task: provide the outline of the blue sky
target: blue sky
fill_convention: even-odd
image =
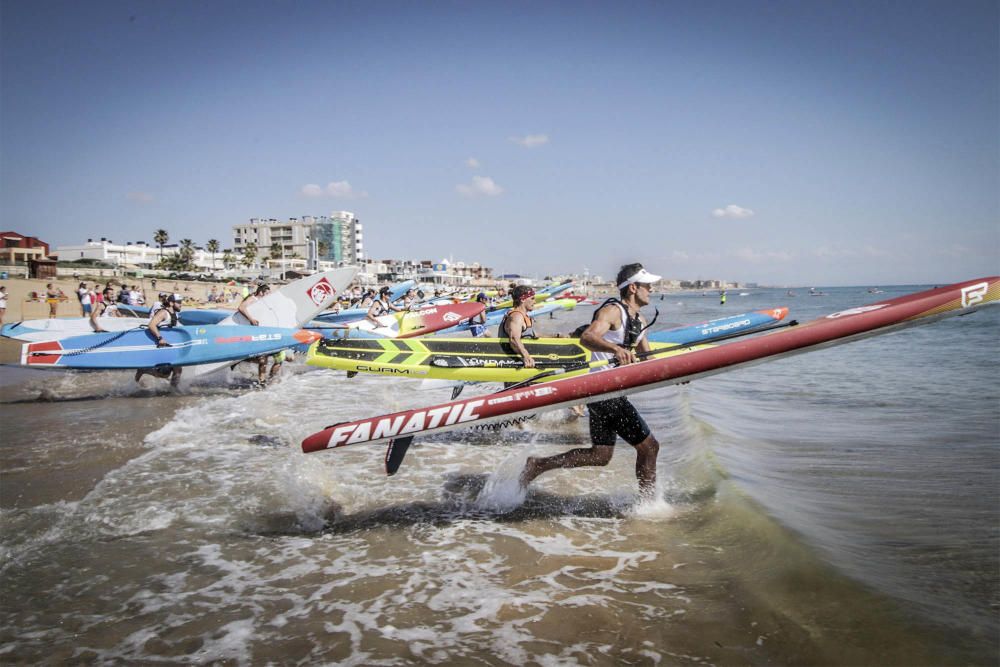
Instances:
[[[664,276],[801,284],[941,283],[1000,271],[1000,49],[996,1],[923,2],[410,2],[38,2],[2,0],[0,13],[0,227],[38,236],[58,246],[94,237],[149,241],[157,228],[201,244],[213,237],[230,247],[233,226],[253,217],[282,218],[350,209],[362,220],[371,256],[478,261],[504,272],[612,274],[622,262],[640,261]]]

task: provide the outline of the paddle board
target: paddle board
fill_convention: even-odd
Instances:
[[[314,321],[318,323],[333,324],[342,324],[363,319],[370,308],[366,307],[364,308],[355,308],[343,309],[336,312],[327,312],[317,315]],[[415,287],[417,281],[411,280],[407,280],[390,287],[389,302],[394,303],[404,297],[408,290]]]
[[[32,320],[3,325],[0,334],[5,337],[27,342],[34,342],[59,339],[95,333],[89,318],[80,317],[78,318],[55,318]],[[130,317],[97,317],[99,327],[108,332],[117,332],[143,328],[148,322],[148,318]]]
[[[887,333],[953,316],[968,314],[986,305],[1000,302],[1000,276],[967,281],[833,313],[801,325],[718,346],[694,349],[671,356],[522,388],[515,388],[488,395],[472,397],[425,408],[419,408],[333,425],[305,438],[302,443],[303,452],[311,452],[357,444],[385,443],[397,439],[406,446],[411,436],[514,420],[542,412],[596,400],[603,400],[680,383],[755,364]]]
[[[299,329],[321,312],[329,308],[350,283],[358,271],[358,267],[344,267],[305,277],[272,290],[268,294],[249,305],[246,309],[258,322],[258,326],[294,329]],[[184,375],[186,381],[226,368],[230,365],[227,361],[209,364],[199,365],[186,371]],[[249,321],[242,313],[236,312],[219,321],[218,326],[250,325]]]
[[[185,309],[179,314],[178,319],[181,324],[188,325],[210,325],[217,324],[235,312],[231,309],[195,309]],[[148,318],[151,310],[149,307],[139,306],[119,305],[119,311],[124,315],[130,315],[136,317],[143,317]]]
[[[548,301],[536,306],[531,313],[532,317],[537,317],[561,310],[572,310],[578,303],[574,300],[559,299],[561,300]],[[485,326],[490,327],[498,326],[506,314],[512,308],[504,308],[487,312]],[[471,330],[474,325],[469,322],[464,322],[455,326],[435,332],[436,336],[451,335]]]
[[[380,325],[376,326],[366,318],[347,323],[344,326],[381,335],[390,338],[406,338],[431,333],[444,328],[450,327],[458,323],[476,316],[485,309],[482,303],[460,303],[432,307],[410,312],[406,311],[383,315],[376,319]]]
[[[196,365],[229,361],[273,353],[297,344],[315,341],[319,335],[308,331],[271,327],[207,325],[203,327],[165,327],[159,331],[170,347],[157,347],[157,342],[148,330],[136,330],[113,333],[95,333],[58,340],[27,343],[22,346],[21,364],[35,367],[57,367],[71,369],[131,369]]]
[[[574,338],[552,338],[524,339],[525,347],[535,360],[537,370],[524,368],[520,355],[515,352],[506,338],[463,338],[422,337],[403,340],[396,339],[364,340],[353,339],[321,341],[310,348],[306,361],[310,365],[347,371],[403,377],[471,382],[519,382],[535,376],[540,370],[563,369],[590,360],[590,352]],[[664,350],[683,344],[707,342],[721,336],[759,328],[776,323],[786,316],[788,308],[776,308],[654,333],[649,336],[652,349]],[[587,373],[589,369],[581,368],[575,374]]]

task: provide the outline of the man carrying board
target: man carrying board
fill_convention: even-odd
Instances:
[[[592,447],[575,449],[549,457],[529,457],[520,478],[523,487],[542,474],[553,469],[608,465],[613,455],[615,443],[619,435],[637,450],[636,473],[641,497],[650,498],[655,493],[656,467],[659,445],[641,415],[625,396],[588,404]],[[608,299],[595,313],[593,320],[580,336],[581,345],[592,351],[591,361],[611,360],[619,366],[637,362],[636,349],[640,353],[649,352],[649,345],[645,335],[646,324],[640,313],[641,307],[649,305],[651,286],[662,278],[648,272],[638,262],[621,267],[617,277],[620,299]]]

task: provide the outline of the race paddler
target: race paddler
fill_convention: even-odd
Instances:
[[[376,299],[372,302],[366,315],[366,319],[376,328],[383,326],[376,318],[383,315],[404,310],[394,305],[390,300],[391,289],[387,286],[383,286],[380,290]]]
[[[656,467],[659,445],[643,418],[626,396],[588,403],[591,447],[574,449],[551,457],[528,457],[520,481],[524,487],[544,472],[555,469],[607,465],[612,458],[616,441],[619,436],[633,446],[637,451],[636,472],[641,497],[648,498],[654,494],[656,483]],[[649,304],[652,286],[662,278],[648,272],[638,263],[622,266],[617,277],[620,299],[607,299],[597,310],[591,323],[581,334],[580,343],[592,352],[591,361],[612,360],[619,366],[637,361],[636,352],[646,352],[650,349],[645,334],[646,324],[640,313],[641,308]]]
[[[514,351],[521,356],[525,368],[534,368],[536,364],[522,342],[522,337],[536,337],[533,328],[533,323],[530,313],[534,307],[535,292],[532,288],[525,285],[516,285],[511,292],[513,306],[504,316],[498,328],[498,338],[508,338]]]
[[[160,327],[176,327],[178,323],[178,316],[182,308],[183,298],[180,294],[175,293],[167,296],[162,300],[162,307],[153,311],[147,326],[148,334],[155,340],[157,348],[170,347],[169,343],[161,336]],[[182,371],[181,367],[169,367],[163,368],[157,367],[148,369],[137,369],[134,379],[138,383],[143,375],[150,374],[165,380],[169,376],[171,385],[177,387]]]

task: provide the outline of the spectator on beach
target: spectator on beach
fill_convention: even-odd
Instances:
[[[46,299],[50,309],[49,318],[57,318],[57,309],[58,303],[63,296],[61,289],[55,288],[52,282],[46,285]]]
[[[77,290],[77,296],[82,308],[82,313],[84,317],[89,316],[92,309],[93,293],[87,286],[85,282],[81,282]]]
[[[4,324],[3,323],[4,317],[7,306],[7,298],[8,298],[6,286],[0,285],[0,325]]]

